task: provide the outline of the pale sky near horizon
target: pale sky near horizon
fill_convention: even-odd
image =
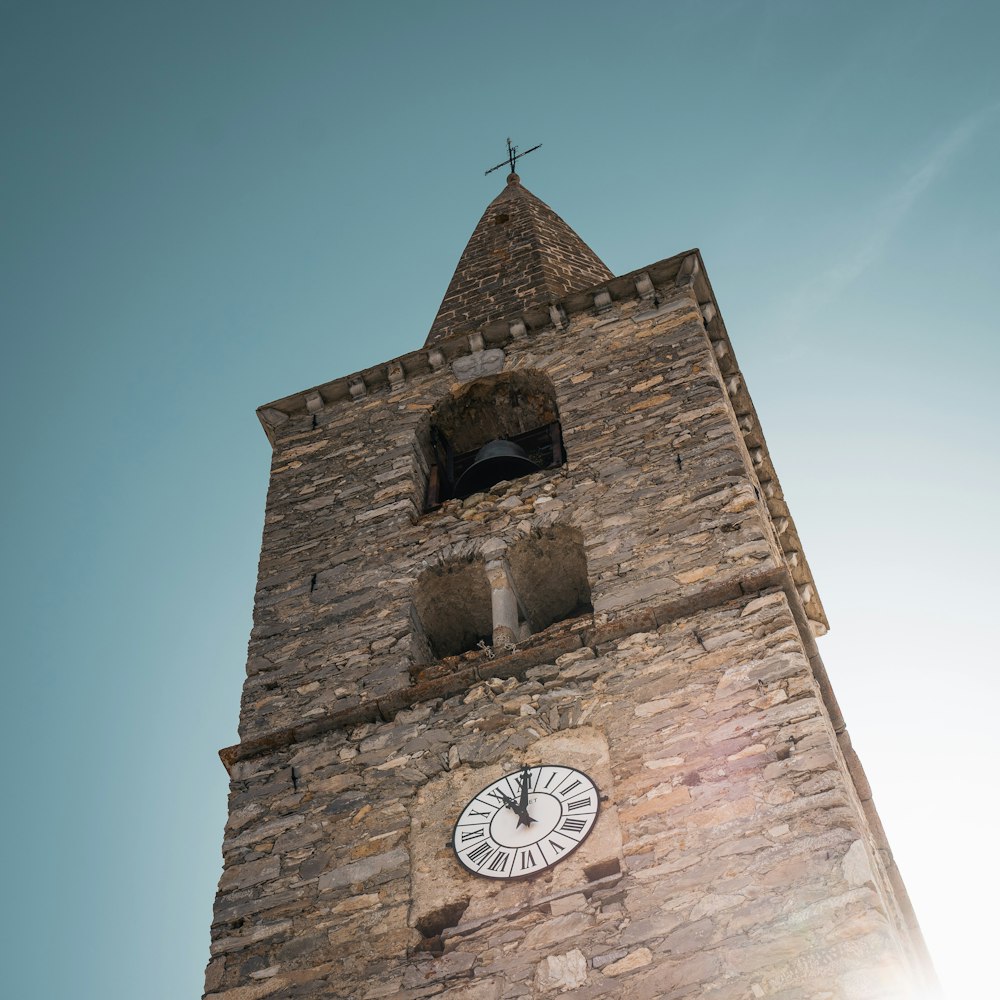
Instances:
[[[986,2],[617,2],[400,3],[0,0],[3,415],[9,443],[2,497],[7,789],[0,828],[6,865],[4,994],[23,999],[175,1000],[201,995],[226,806],[226,776],[215,752],[235,739],[270,453],[254,407],[420,347],[470,230],[504,179],[482,171],[502,159],[507,134],[523,147],[544,143],[520,168],[525,185],[554,208],[618,274],[700,246],[833,629],[819,645],[950,1000],[993,995],[1000,686],[996,638],[997,409],[1000,131],[999,6]]]

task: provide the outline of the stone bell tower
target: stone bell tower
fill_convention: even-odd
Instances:
[[[274,450],[238,744],[220,752],[232,781],[205,994],[214,1000],[272,998],[464,998],[593,997],[818,1000],[903,1000],[930,995],[934,974],[816,646],[828,623],[699,252],[687,251],[618,277],[514,174],[474,228],[423,349],[269,404],[258,412]]]

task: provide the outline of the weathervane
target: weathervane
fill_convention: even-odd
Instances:
[[[516,161],[541,147],[541,143],[523,152],[518,152],[518,148],[511,143],[509,136],[506,141],[508,150],[508,156],[506,160],[485,171],[486,175],[509,164],[510,172],[514,175]]]

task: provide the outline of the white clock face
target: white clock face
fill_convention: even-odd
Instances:
[[[586,838],[596,821],[599,805],[599,790],[587,775],[572,767],[544,764],[508,774],[484,788],[465,806],[455,825],[453,836],[454,849],[461,864],[475,874],[489,878],[506,879],[532,875],[551,867],[567,856]]]

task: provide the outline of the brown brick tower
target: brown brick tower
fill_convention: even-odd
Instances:
[[[491,1000],[550,996],[807,1000],[914,1000],[934,987],[922,940],[815,645],[828,624],[697,249],[616,278],[565,223],[512,176],[474,229],[423,349],[260,408],[273,459],[238,744],[221,752],[232,782],[205,995],[214,999],[431,997]]]

